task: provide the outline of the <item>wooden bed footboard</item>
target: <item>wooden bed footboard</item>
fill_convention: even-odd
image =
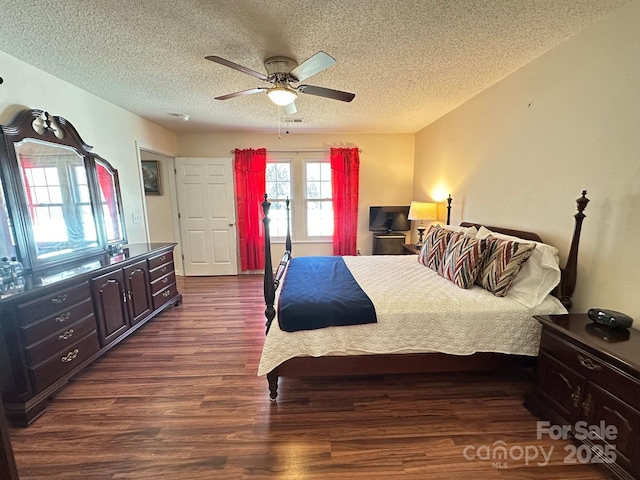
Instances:
[[[440,353],[419,353],[417,354],[400,354],[312,357],[298,357],[287,360],[270,372],[267,376],[271,400],[275,401],[277,396],[278,380],[279,376],[298,377],[323,376],[345,376],[466,371],[495,370],[518,368],[532,366],[535,362],[535,358],[531,357],[493,353],[478,353],[467,356],[459,356]],[[264,292],[266,308],[265,312],[267,333],[276,314],[274,306],[275,294],[291,256],[289,201],[286,202],[287,218],[287,233],[284,254],[274,274],[271,253],[268,213],[270,205],[266,193],[262,205],[264,214],[265,252]],[[571,298],[575,290],[577,275],[577,262],[582,223],[585,217],[584,212],[589,200],[585,189],[576,201],[578,212],[574,215],[575,223],[569,254],[558,286],[553,293],[569,311],[572,305]],[[490,230],[538,242],[543,241],[536,233],[490,226],[485,226]],[[451,199],[449,195],[447,210],[447,224],[449,224]],[[482,225],[463,221],[462,226],[480,226]]]

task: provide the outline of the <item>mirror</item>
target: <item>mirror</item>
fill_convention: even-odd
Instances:
[[[97,229],[92,207],[87,174],[83,157],[72,148],[27,138],[14,144],[32,232],[36,257],[42,259],[80,250],[98,245]]]
[[[73,270],[76,266],[104,259],[106,255],[122,249],[122,244],[127,241],[117,171],[105,160],[91,152],[92,147],[84,142],[71,123],[62,117],[53,116],[41,110],[23,110],[16,116],[11,124],[2,126],[0,141],[0,171],[2,183],[0,187],[0,260],[5,256],[22,265],[27,273],[35,278]]]
[[[123,217],[121,209],[121,200],[119,196],[117,171],[105,160],[95,156],[94,157],[96,172],[100,194],[100,202],[102,209],[107,243],[111,244],[120,242],[125,243],[125,238],[123,224]]]

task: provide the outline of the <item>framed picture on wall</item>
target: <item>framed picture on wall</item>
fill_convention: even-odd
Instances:
[[[145,195],[162,195],[160,171],[159,162],[155,160],[143,160],[141,163],[144,188]]]

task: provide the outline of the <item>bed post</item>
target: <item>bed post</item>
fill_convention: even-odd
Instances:
[[[291,239],[291,235],[290,233],[291,229],[290,216],[290,201],[288,197],[287,197],[285,201],[286,211],[287,225],[285,245],[285,250],[290,253],[292,249]]]
[[[264,250],[265,256],[264,289],[266,325],[266,334],[268,334],[271,325],[275,317],[276,313],[274,306],[275,298],[275,293],[283,276],[291,256],[290,211],[290,202],[288,197],[285,202],[287,223],[287,230],[285,242],[285,252],[278,266],[274,277],[272,261],[271,256],[269,219],[268,216],[271,204],[268,200],[268,195],[265,193],[262,205],[265,243]],[[277,396],[278,380],[278,369],[276,368],[267,374],[267,378],[270,394],[270,400],[275,402]]]
[[[447,200],[447,214],[446,225],[450,225],[450,221],[451,207],[452,199],[451,194],[449,194]]]
[[[268,216],[270,205],[266,192],[264,195],[264,200],[262,203],[263,217],[262,221],[264,226],[264,254],[265,258],[264,279],[264,295],[266,307],[265,311],[265,315],[267,319],[266,324],[266,328],[267,334],[275,315],[274,303],[275,295],[275,289],[272,264],[270,242],[270,232],[269,228],[270,220]]]
[[[575,220],[575,224],[573,236],[569,253],[565,267],[562,273],[558,297],[567,310],[570,310],[572,306],[572,296],[575,290],[577,275],[577,262],[579,242],[581,233],[582,222],[586,216],[583,212],[587,206],[590,199],[586,198],[587,191],[583,189],[581,197],[576,200],[578,212],[574,216]]]

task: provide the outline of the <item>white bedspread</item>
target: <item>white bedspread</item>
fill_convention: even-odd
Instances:
[[[478,352],[493,352],[534,356],[538,354],[541,326],[532,316],[538,314],[566,314],[566,310],[556,297],[549,296],[538,306],[531,309],[508,297],[499,298],[478,286],[465,290],[438,276],[436,272],[418,263],[416,256],[357,256],[344,258],[352,274],[374,304],[378,322],[373,324],[333,327],[307,331],[287,332],[280,330],[276,316],[265,341],[257,375],[264,375],[286,360],[298,356],[359,355],[364,354],[436,352],[459,355],[468,355]]]

